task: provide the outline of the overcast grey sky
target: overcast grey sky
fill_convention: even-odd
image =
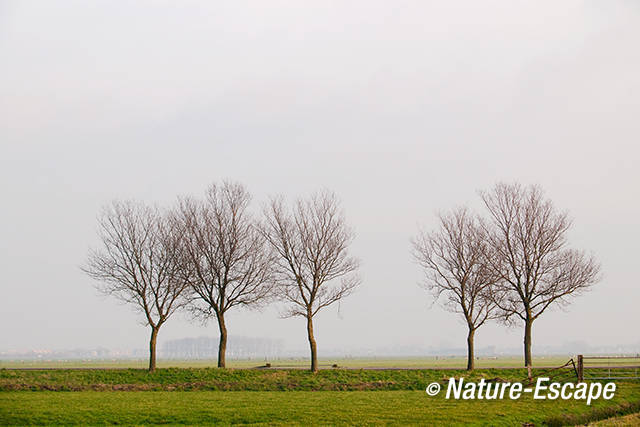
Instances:
[[[116,197],[170,204],[179,194],[199,195],[210,183],[232,178],[249,186],[257,207],[268,195],[303,196],[324,187],[336,190],[358,235],[352,250],[362,261],[363,285],[339,306],[321,313],[316,322],[318,348],[372,348],[383,345],[465,345],[465,324],[432,302],[417,284],[422,275],[409,256],[409,240],[420,226],[433,227],[436,211],[466,203],[479,207],[477,192],[501,180],[540,184],[560,208],[568,208],[575,220],[570,239],[576,247],[592,250],[603,264],[604,281],[568,308],[547,313],[534,323],[534,347],[573,341],[610,345],[638,343],[640,287],[638,282],[640,118],[640,3],[632,1],[335,2],[265,1],[244,2],[0,1],[0,350],[79,347],[144,348],[149,332],[130,308],[98,294],[79,268],[96,239],[96,216],[101,206]],[[307,348],[303,319],[279,319],[276,306],[259,313],[237,311],[228,317],[229,334],[283,338],[290,348]],[[478,331],[476,346],[521,347],[521,329],[490,325]],[[216,325],[202,326],[178,315],[161,330],[159,341],[188,336],[216,335]]]

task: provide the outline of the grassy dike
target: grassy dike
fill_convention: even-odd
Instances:
[[[444,388],[437,397],[429,397],[424,390],[428,384],[435,381],[443,383],[450,377],[464,377],[470,381],[486,380],[518,381],[526,377],[526,370],[479,370],[469,375],[463,370],[324,370],[315,375],[303,370],[257,370],[181,369],[160,369],[151,375],[142,370],[45,370],[23,371],[0,370],[0,425],[65,424],[262,424],[364,424],[521,425],[525,423],[561,425],[576,420],[594,420],[625,412],[616,408],[634,408],[640,401],[640,382],[620,382],[614,399],[606,401],[600,399],[588,406],[582,401],[534,401],[529,394],[518,400],[446,400]]]
[[[496,380],[521,381],[528,375],[525,369],[501,370],[497,369],[477,370],[470,374],[463,370],[349,370],[341,369],[321,370],[316,374],[300,369],[230,369],[202,368],[192,369],[168,368],[159,369],[152,373],[139,369],[105,370],[0,370],[0,391],[352,391],[375,390],[424,390],[429,383],[447,381],[449,377],[463,377],[472,380]]]

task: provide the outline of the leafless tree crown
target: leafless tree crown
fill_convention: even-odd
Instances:
[[[360,282],[357,272],[359,261],[348,254],[348,248],[354,237],[354,232],[346,223],[336,196],[332,193],[325,191],[316,194],[307,200],[298,200],[293,209],[289,211],[281,198],[273,198],[265,210],[266,219],[262,229],[264,234],[278,255],[275,271],[281,297],[290,304],[285,315],[312,317],[321,309],[335,303],[351,293]],[[340,279],[339,284],[334,284],[336,279]]]
[[[491,247],[492,255],[489,259],[491,266],[499,276],[506,295],[498,301],[506,319],[516,316],[526,321],[533,321],[550,306],[555,303],[560,304],[566,303],[569,297],[581,293],[599,280],[600,267],[594,257],[587,256],[584,252],[568,248],[566,234],[572,223],[566,212],[558,211],[550,200],[546,199],[540,187],[500,183],[490,191],[481,193],[482,198],[490,214],[490,221],[484,225]]]
[[[99,222],[99,234],[102,244],[101,248],[90,251],[87,263],[82,270],[97,281],[99,290],[134,305],[144,314],[146,321],[153,329],[159,327],[183,304],[181,296],[187,285],[181,274],[183,265],[179,248],[181,237],[180,228],[175,225],[163,210],[133,202],[115,202],[103,209]]]
[[[234,306],[256,306],[265,302],[272,295],[273,281],[271,275],[273,253],[248,210],[251,197],[242,184],[226,182],[222,186],[213,185],[208,189],[205,200],[185,198],[180,201],[176,215],[184,229],[182,247],[187,263],[186,273],[192,290],[192,305],[196,314],[206,317],[222,314]]]
[[[458,208],[450,213],[439,216],[440,228],[431,232],[421,232],[417,238],[413,240],[413,256],[426,273],[425,287],[433,292],[436,299],[446,297],[445,307],[449,310],[463,315],[471,330],[475,330],[488,320],[496,317],[494,287],[498,278],[486,262],[488,247],[485,234],[476,217],[467,208]]]

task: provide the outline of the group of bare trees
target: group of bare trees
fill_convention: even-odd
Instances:
[[[172,208],[163,209],[132,202],[114,202],[103,210],[99,223],[100,248],[91,251],[83,270],[98,281],[100,290],[131,304],[144,314],[145,323],[151,328],[149,370],[154,372],[156,365],[156,340],[160,327],[179,309],[187,310],[197,318],[207,320],[215,317],[220,332],[218,367],[225,367],[225,356],[228,333],[225,315],[235,307],[259,307],[274,300],[282,300],[287,307],[284,316],[305,316],[311,355],[311,370],[317,371],[317,350],[313,329],[313,318],[317,312],[350,294],[359,281],[356,272],[359,262],[348,254],[348,248],[354,233],[347,225],[335,194],[326,191],[317,193],[306,200],[301,199],[291,208],[279,197],[274,198],[265,206],[262,218],[255,217],[249,210],[251,197],[245,187],[238,183],[226,182],[219,186],[211,185],[203,199],[181,197]]]
[[[463,207],[439,216],[439,229],[429,232],[421,232],[413,241],[413,255],[426,273],[425,287],[434,293],[436,299],[443,297],[446,308],[462,315],[468,326],[468,370],[474,369],[474,335],[477,329],[492,318],[508,323],[520,320],[524,325],[524,365],[530,367],[532,363],[531,336],[533,322],[548,308],[556,304],[567,304],[570,298],[588,289],[599,280],[599,265],[595,259],[584,252],[569,248],[567,242],[567,232],[571,225],[568,214],[556,208],[539,187],[499,183],[492,190],[479,193],[489,215],[482,217]]]
[[[156,370],[156,337],[162,325],[179,309],[187,310],[197,319],[216,319],[220,333],[218,367],[224,367],[228,333],[226,314],[236,307],[256,308],[275,300],[285,303],[284,315],[305,317],[313,372],[318,370],[317,349],[313,326],[314,316],[321,310],[349,295],[360,282],[357,272],[359,261],[348,253],[355,232],[347,225],[337,197],[326,190],[288,206],[281,197],[271,198],[258,218],[249,211],[251,197],[245,187],[238,183],[226,182],[220,186],[212,185],[203,198],[181,197],[172,208],[151,207],[137,202],[115,202],[104,208],[99,221],[100,248],[90,252],[83,270],[99,282],[99,289],[134,306],[144,315],[145,323],[151,328],[149,370]],[[514,184],[498,184],[490,191],[480,193],[488,214],[484,218],[463,207],[439,216],[439,229],[420,233],[413,241],[413,255],[426,273],[425,285],[438,299],[442,297],[446,308],[462,315],[467,325],[468,369],[474,369],[474,339],[476,331],[489,320],[523,321],[525,366],[531,366],[531,334],[533,322],[551,305],[567,303],[571,297],[587,289],[599,279],[599,264],[584,252],[568,248],[566,234],[571,224],[567,213],[557,210],[539,187]]]

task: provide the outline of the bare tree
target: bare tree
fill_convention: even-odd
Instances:
[[[114,202],[109,206],[105,207],[99,220],[99,235],[103,246],[98,250],[90,250],[87,263],[82,269],[91,277],[99,281],[98,289],[106,294],[112,295],[127,303],[131,304],[144,314],[146,323],[151,327],[151,335],[149,345],[149,371],[153,372],[156,367],[156,342],[158,333],[161,327],[182,304],[181,296],[188,284],[182,279],[182,263],[179,246],[181,238],[179,230],[164,211],[133,202]]]
[[[440,227],[436,232],[422,232],[412,241],[414,258],[425,271],[426,277],[425,287],[433,293],[436,300],[442,297],[446,298],[444,305],[450,311],[462,314],[468,326],[467,344],[468,354],[467,370],[474,370],[474,338],[476,330],[487,321],[497,317],[496,297],[493,293],[497,278],[494,272],[486,263],[487,245],[483,230],[474,215],[465,208],[458,208],[450,213],[439,216]]]
[[[184,234],[182,245],[188,265],[188,280],[191,290],[191,308],[196,316],[206,319],[215,316],[218,324],[220,335],[218,354],[218,367],[225,367],[226,363],[225,356],[228,336],[225,315],[231,309],[238,306],[256,307],[267,301],[272,294],[273,283],[271,271],[273,260],[273,254],[264,237],[257,227],[254,220],[247,210],[251,197],[243,185],[237,183],[224,182],[222,186],[211,185],[203,201],[187,198],[181,200],[176,215],[183,226]]]
[[[572,223],[567,213],[558,211],[550,200],[546,199],[541,188],[537,186],[524,187],[518,184],[499,183],[490,192],[481,192],[481,196],[490,214],[491,222],[485,226],[493,254],[489,259],[491,266],[499,276],[506,297],[497,302],[506,321],[515,317],[524,321],[524,348],[525,366],[531,367],[531,335],[533,322],[549,307],[555,304],[568,304],[569,298],[587,290],[599,280],[600,266],[592,256],[587,256],[584,252],[567,248],[566,234]]]
[[[291,211],[286,208],[281,198],[272,199],[270,204],[265,210],[266,219],[262,229],[264,234],[279,256],[275,269],[280,297],[288,303],[285,316],[300,316],[307,319],[307,334],[311,352],[311,371],[318,372],[317,347],[313,329],[313,317],[322,309],[348,296],[360,282],[356,272],[359,262],[348,254],[348,248],[354,237],[353,231],[347,226],[336,196],[332,193],[326,191],[313,195],[309,200],[299,200]],[[333,284],[339,279],[339,283]]]

